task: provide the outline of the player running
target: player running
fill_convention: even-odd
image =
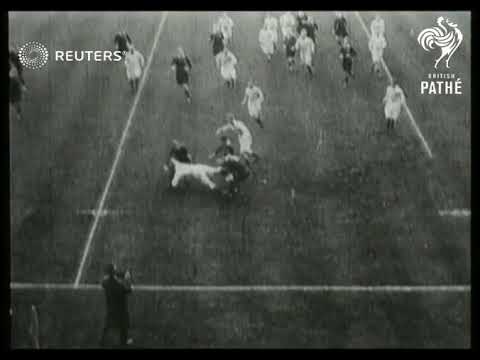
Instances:
[[[312,40],[315,45],[316,41],[316,33],[318,30],[318,26],[314,20],[312,16],[307,16],[307,19],[304,28],[306,29],[307,33],[307,38],[308,36]]]
[[[218,24],[214,24],[213,27],[213,31],[210,36],[210,41],[212,44],[212,49],[215,60],[216,67],[220,69],[220,58],[219,53],[220,55],[223,51],[225,46],[224,45],[224,38],[222,33],[219,28]]]
[[[275,36],[274,34],[265,24],[259,33],[259,40],[260,46],[267,58],[267,61],[270,62],[273,54],[275,50]]]
[[[177,56],[172,59],[171,66],[172,71],[175,71],[177,84],[183,88],[188,103],[191,103],[191,92],[189,86],[189,76],[192,66],[190,59],[186,56],[182,47],[179,47]]]
[[[296,21],[297,27],[296,32],[297,30],[297,34],[301,34],[302,28],[303,30],[306,26],[308,21],[308,17],[306,13],[303,11],[298,11],[296,17]]]
[[[299,37],[296,42],[295,49],[299,51],[301,64],[305,65],[311,77],[313,76],[312,58],[315,51],[315,46],[312,39],[307,36],[307,29],[302,29]]]
[[[126,75],[131,87],[133,93],[137,93],[142,74],[144,69],[145,61],[143,55],[132,45],[129,49],[125,54],[125,59],[124,61],[126,69]]]
[[[294,30],[290,29],[288,29],[286,35],[284,38],[284,43],[287,60],[287,65],[290,72],[292,72],[294,69],[296,50],[296,44],[297,40],[294,33]]]
[[[220,58],[219,61],[220,65],[220,69],[221,75],[226,82],[228,88],[234,88],[237,76],[236,69],[237,60],[234,54],[229,50],[225,47],[223,52],[219,54]]]
[[[354,78],[353,65],[353,58],[357,56],[356,52],[351,45],[348,37],[346,37],[340,50],[340,58],[342,61],[342,67],[345,73],[344,83],[344,87],[348,86],[349,77]]]
[[[378,13],[375,16],[374,20],[372,20],[370,27],[372,36],[375,34],[379,34],[385,37],[385,23]]]
[[[288,34],[294,34],[295,32],[296,22],[295,15],[290,11],[286,12],[280,16],[280,26],[283,39],[285,43],[285,39],[290,35]]]
[[[218,24],[219,28],[222,33],[224,38],[224,43],[226,47],[232,40],[234,23],[232,19],[228,16],[227,12],[223,12],[223,13],[218,20],[217,24]]]
[[[387,45],[385,38],[381,32],[374,32],[370,38],[369,43],[369,49],[371,53],[372,59],[372,66],[371,71],[377,73],[375,74],[380,75],[381,71],[381,64],[383,56],[383,52]]]
[[[240,150],[240,156],[242,156],[250,163],[251,161],[255,162],[260,158],[257,154],[253,152],[252,148],[252,144],[253,140],[251,133],[247,126],[241,121],[236,119],[232,113],[228,113],[226,118],[227,124],[217,129],[216,134],[217,136],[221,134],[226,131],[233,131],[237,133],[239,142]]]
[[[266,15],[264,22],[264,27],[266,27],[271,33],[273,37],[273,42],[274,50],[278,49],[277,48],[278,40],[278,22],[277,18],[273,16],[270,12],[267,12]]]
[[[348,37],[347,22],[347,21],[342,12],[335,12],[335,19],[333,25],[333,33],[336,39],[337,42],[341,47],[345,38]]]
[[[397,120],[401,112],[402,106],[405,102],[405,94],[396,81],[392,78],[390,85],[387,87],[386,94],[383,100],[385,106],[384,110],[387,123],[387,131],[390,129],[394,129]]]
[[[261,108],[264,98],[263,94],[261,90],[258,86],[255,86],[252,80],[249,80],[248,84],[246,88],[244,97],[241,104],[243,105],[247,103],[248,112],[251,119],[257,122],[259,126],[260,126],[263,130],[264,126],[261,119]]]

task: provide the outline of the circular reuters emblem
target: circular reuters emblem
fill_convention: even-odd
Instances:
[[[48,51],[46,47],[42,44],[38,42],[33,41],[25,44],[19,49],[19,57],[21,64],[27,68],[32,69],[38,69],[42,67],[47,63],[48,59]]]

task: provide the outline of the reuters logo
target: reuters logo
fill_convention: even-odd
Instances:
[[[38,42],[33,41],[25,44],[19,49],[19,58],[22,65],[29,69],[38,69],[42,67],[47,63],[48,59],[48,51],[46,47],[42,44]]]

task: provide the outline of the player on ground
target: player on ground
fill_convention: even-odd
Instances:
[[[224,38],[224,42],[225,46],[229,45],[230,42],[232,42],[233,31],[234,23],[232,19],[228,16],[227,12],[224,12],[219,18],[217,23],[222,33]]]
[[[260,88],[254,84],[252,80],[249,80],[248,84],[246,88],[244,97],[242,101],[242,105],[247,104],[249,116],[255,121],[256,121],[259,125],[263,130],[264,126],[261,119],[261,109],[264,98],[263,94]]]
[[[190,103],[191,101],[191,94],[189,86],[189,76],[192,66],[190,59],[186,56],[182,47],[177,48],[178,54],[172,59],[171,66],[172,71],[175,71],[177,84],[183,88],[186,98],[187,102]]]
[[[132,41],[130,37],[127,33],[126,31],[121,31],[116,34],[114,38],[114,43],[116,47],[117,51],[123,52],[122,53],[122,57],[126,56],[125,55],[133,45]]]
[[[228,88],[234,88],[237,76],[236,69],[237,60],[234,54],[229,50],[225,47],[223,53],[219,54],[220,58],[219,60],[220,66],[221,75],[226,82]]]
[[[347,87],[348,83],[350,77],[354,79],[353,64],[353,59],[357,54],[351,45],[348,37],[346,37],[340,50],[340,58],[342,61],[342,67],[345,73],[344,83],[344,87]]]
[[[377,73],[375,74],[380,75],[381,71],[381,64],[383,56],[384,49],[386,48],[387,44],[385,39],[381,32],[374,32],[370,38],[369,43],[369,49],[371,53],[372,59],[372,66],[371,71]]]
[[[172,158],[182,163],[192,163],[193,159],[186,146],[175,138],[172,142],[172,146],[168,154],[167,160],[163,168],[165,172],[169,173],[169,184],[170,184],[174,174],[174,167],[170,160]]]
[[[385,105],[385,116],[387,123],[387,131],[390,129],[394,129],[397,120],[401,112],[402,106],[405,102],[405,95],[403,91],[396,81],[392,79],[390,84],[387,88],[385,97],[384,97],[383,101]]]
[[[137,50],[132,45],[129,50],[125,55],[125,62],[126,72],[127,78],[129,82],[133,93],[137,92],[145,63],[143,55]]]
[[[218,24],[214,24],[213,27],[213,31],[211,35],[210,36],[210,41],[212,44],[212,49],[215,60],[216,67],[220,69],[220,58],[219,53],[220,55],[223,51],[225,46],[224,45],[224,40],[223,35],[219,28]]]
[[[375,16],[374,20],[372,20],[370,27],[372,36],[373,35],[376,34],[379,34],[385,37],[385,23],[378,13]]]
[[[265,54],[267,58],[267,61],[271,62],[270,61],[272,56],[275,50],[275,40],[273,32],[264,25],[262,29],[260,30],[259,35],[259,40],[260,46],[262,50]]]
[[[221,174],[224,176],[228,186],[226,193],[227,196],[232,196],[239,191],[239,184],[244,181],[249,177],[252,170],[247,160],[243,157],[229,154],[224,157],[221,161],[222,170]]]
[[[241,121],[236,119],[232,113],[228,113],[226,118],[227,124],[219,128],[216,132],[217,136],[221,134],[226,131],[234,131],[238,136],[239,143],[240,149],[240,156],[243,156],[249,162],[255,162],[260,158],[257,154],[253,152],[252,148],[252,144],[253,140],[251,133],[247,126]]]
[[[274,50],[278,49],[277,48],[278,40],[278,22],[277,18],[273,16],[270,12],[267,12],[266,15],[264,22],[264,27],[265,27],[272,33],[273,39]]]
[[[284,43],[287,60],[287,63],[289,71],[291,72],[295,69],[293,67],[295,63],[296,48],[296,44],[297,40],[294,33],[294,30],[290,29],[288,29],[286,35],[284,38]]]
[[[335,12],[335,18],[333,26],[333,34],[335,35],[337,43],[341,46],[342,46],[344,39],[344,38],[348,37],[347,22],[347,21],[342,12]]]
[[[302,29],[299,37],[296,42],[295,49],[299,52],[300,56],[301,64],[305,65],[307,69],[310,76],[313,76],[312,58],[315,51],[315,46],[312,39],[307,36],[307,29]]]
[[[294,34],[296,30],[296,22],[295,15],[290,11],[286,12],[280,16],[280,24],[282,35],[284,42],[287,37],[288,37],[290,33]]]

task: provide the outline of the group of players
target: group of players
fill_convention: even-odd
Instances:
[[[288,71],[294,71],[297,56],[311,78],[314,74],[313,61],[316,44],[316,34],[319,28],[312,17],[301,11],[295,13],[287,11],[278,18],[267,12],[258,36],[260,48],[269,62],[276,51],[281,47],[279,39],[279,27],[287,62]],[[214,157],[232,190],[237,191],[239,183],[247,178],[252,171],[252,165],[260,158],[252,150],[252,134],[244,122],[237,120],[233,114],[229,113],[226,120],[227,124],[216,131],[222,143],[210,158]],[[215,66],[229,88],[235,87],[237,76],[236,66],[238,62],[232,51],[234,22],[225,11],[215,22],[209,39],[211,43]],[[117,49],[123,53],[127,79],[133,92],[137,92],[145,65],[145,58],[135,47],[129,34],[124,31],[116,34],[114,41]],[[350,41],[348,23],[343,13],[336,11],[332,31],[340,48],[341,64],[345,74],[343,81],[345,88],[354,76],[353,64],[357,54]],[[387,44],[385,37],[385,24],[383,19],[377,14],[370,27],[371,32],[368,46],[372,57],[372,72],[381,77],[382,71],[383,54]],[[9,50],[10,69],[10,101],[19,116],[21,112],[20,105],[21,95],[26,89],[22,74],[22,67],[15,50]],[[385,115],[388,130],[393,128],[400,114],[405,98],[404,92],[396,82],[392,79],[384,97]],[[178,47],[176,56],[171,60],[171,69],[175,74],[177,84],[183,88],[187,102],[191,103],[190,75],[192,63],[182,47]],[[246,87],[242,105],[246,104],[250,118],[264,129],[261,113],[264,96],[260,88],[251,79]],[[170,156],[182,164],[193,163],[186,147],[175,141]],[[229,137],[225,135],[228,131],[234,132],[238,140],[240,149],[238,156],[234,151]],[[204,174],[192,174],[207,184],[208,174],[218,172],[216,168],[214,172],[206,170]],[[170,163],[169,172],[175,172]],[[212,181],[208,185],[212,188]]]

